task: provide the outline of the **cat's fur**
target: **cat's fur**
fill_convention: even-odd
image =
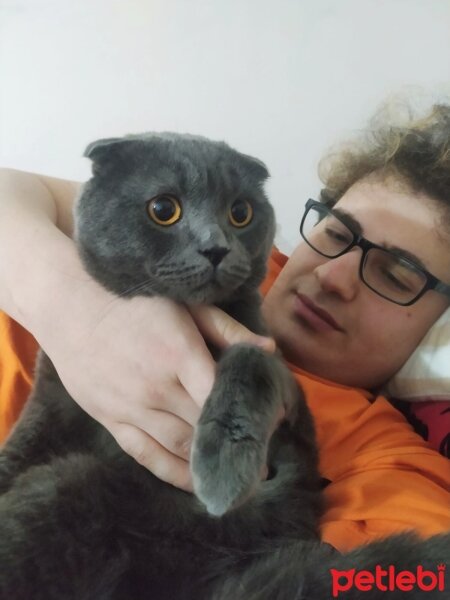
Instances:
[[[120,599],[210,598],[220,561],[247,551],[264,551],[274,539],[318,539],[317,523],[320,510],[320,486],[312,420],[300,392],[279,357],[240,343],[219,356],[216,382],[196,428],[191,461],[196,497],[163,483],[125,454],[105,429],[83,412],[66,392],[49,358],[41,354],[34,390],[24,414],[0,456],[0,587],[2,600]],[[163,295],[184,303],[214,303],[257,333],[264,333],[258,290],[273,241],[274,215],[262,188],[268,172],[260,161],[237,152],[225,144],[191,136],[151,134],[95,142],[85,152],[93,162],[94,176],[83,189],[76,206],[76,240],[82,259],[92,276],[118,296]],[[160,226],[149,218],[147,201],[161,194],[176,196],[182,204],[182,218],[172,226]],[[254,216],[246,228],[232,226],[227,212],[236,200],[250,201]],[[281,405],[286,408],[287,418],[271,437]],[[262,467],[269,463],[270,480],[260,482]]]
[[[370,568],[382,557],[405,568],[448,561],[449,536],[422,543],[402,537],[339,557],[319,543],[317,524],[321,506],[313,423],[300,391],[278,357],[242,343],[226,351],[219,358],[216,382],[196,429],[191,461],[196,497],[163,483],[125,454],[106,431],[79,408],[64,389],[48,356],[40,356],[33,395],[0,457],[0,600],[9,600],[287,600],[324,600],[331,597],[329,569]],[[94,177],[86,184],[76,207],[76,237],[80,253],[89,272],[108,289],[121,296],[161,294],[186,303],[215,303],[257,333],[264,333],[257,288],[263,277],[274,230],[274,215],[262,189],[268,172],[261,162],[236,152],[224,144],[190,136],[151,134],[95,142],[85,152],[94,162]],[[148,218],[147,200],[165,192],[182,200],[182,219],[170,228],[157,225]],[[255,212],[249,225],[241,229],[231,226],[226,212],[236,199],[249,200]],[[279,406],[286,407],[286,419],[271,436]],[[260,482],[261,466],[269,464],[269,480]],[[360,592],[353,587],[343,598],[359,599]],[[403,596],[373,593],[363,596],[370,599]]]
[[[244,554],[237,560],[222,563],[222,568],[230,570],[231,576],[220,580],[210,600],[334,600],[401,600],[405,598],[412,600],[443,600],[448,597],[450,586],[450,534],[442,534],[423,540],[410,533],[404,533],[357,548],[344,555],[338,555],[313,542],[286,542],[256,556]],[[424,571],[430,571],[432,575],[426,575],[423,580],[428,590],[413,582],[410,588],[398,584],[399,579],[405,585],[408,575],[401,577],[401,572],[408,571],[415,577],[419,566]],[[370,575],[375,576],[377,566],[386,573],[370,585]],[[434,579],[439,574],[438,565],[445,565],[440,577],[444,581],[442,588]],[[390,579],[386,574],[390,566],[394,567],[395,579]]]

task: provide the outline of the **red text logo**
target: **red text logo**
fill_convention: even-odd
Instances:
[[[376,564],[375,571],[350,569],[343,571],[335,569],[330,569],[332,580],[332,592],[333,598],[336,598],[342,593],[355,588],[362,592],[366,591],[370,591],[375,588],[381,591],[392,591],[396,590],[405,591],[410,591],[414,589],[419,589],[425,592],[435,590],[444,591],[445,587],[445,564],[438,564],[436,571],[426,570],[420,565],[413,571],[403,570],[397,571],[395,567],[391,565],[385,569]]]

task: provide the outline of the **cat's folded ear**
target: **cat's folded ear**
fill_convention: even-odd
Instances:
[[[87,146],[83,154],[83,156],[95,161],[109,150],[111,146],[123,141],[123,138],[104,138],[92,142]]]
[[[124,138],[117,137],[115,138],[105,138],[94,141],[89,144],[84,151],[83,156],[93,160],[93,169],[94,173],[99,171],[103,162],[110,161],[114,155],[118,154],[123,146],[127,142]]]
[[[239,153],[240,156],[243,160],[247,169],[256,177],[262,181],[265,181],[270,175],[270,174],[265,164],[260,160],[250,155]]]

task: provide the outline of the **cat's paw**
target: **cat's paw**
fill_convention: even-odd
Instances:
[[[242,504],[255,493],[266,470],[266,464],[267,448],[265,443],[250,434],[245,422],[240,423],[235,421],[231,426],[215,420],[204,422],[200,421],[196,429],[191,455],[191,467],[195,494],[204,505],[210,515],[220,517],[230,510]]]

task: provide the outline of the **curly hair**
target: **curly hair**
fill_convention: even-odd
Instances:
[[[412,191],[425,194],[437,200],[450,211],[450,104],[436,104],[425,118],[413,119],[409,109],[407,121],[400,124],[393,123],[385,108],[376,114],[369,127],[359,139],[353,140],[327,155],[319,164],[319,176],[325,187],[320,194],[321,201],[331,206],[355,183],[364,177],[375,173],[383,177],[392,175],[405,183]]]

